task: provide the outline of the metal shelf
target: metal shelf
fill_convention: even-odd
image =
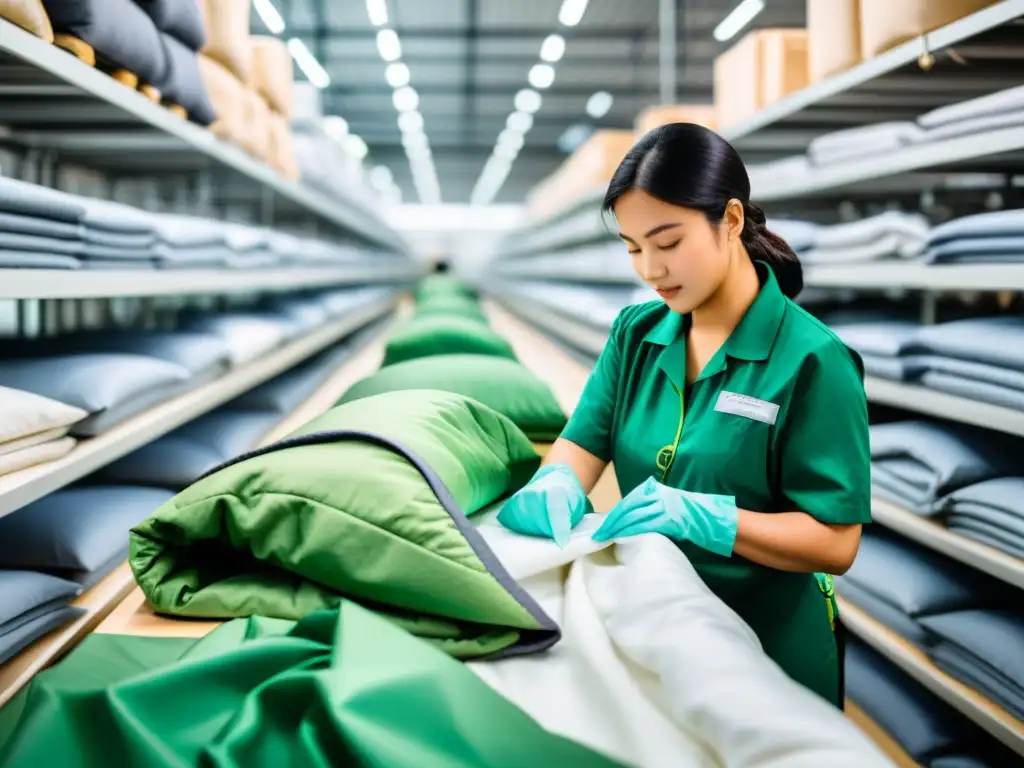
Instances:
[[[939,669],[923,652],[840,596],[840,613],[844,626],[852,633],[891,661],[937,696],[945,701],[1017,753],[1024,756],[1024,723],[984,696]]]
[[[984,403],[929,389],[922,386],[869,377],[864,381],[868,399],[874,402],[945,419],[952,419],[960,422],[1014,435],[1024,436],[1024,411]]]
[[[498,298],[506,309],[549,335],[567,342],[572,346],[595,357],[599,356],[604,347],[608,337],[608,329],[601,329],[554,310],[546,304],[517,294],[512,298],[498,295]]]
[[[76,270],[0,269],[0,299],[62,299],[107,298],[127,296],[196,295],[220,295],[255,291],[274,292],[311,288],[414,279],[417,275],[413,264],[386,266],[348,265],[326,268],[293,268],[258,270]]]
[[[123,563],[95,586],[76,599],[73,604],[85,610],[86,614],[55,632],[49,634],[0,667],[0,708],[31,682],[33,677],[66,653],[97,627],[121,605],[129,603],[136,608],[142,603],[141,592],[137,593],[138,599],[134,601],[127,600],[136,590],[136,583],[128,563]],[[360,365],[366,358],[361,355],[356,359],[349,360],[292,413],[286,416],[259,441],[260,446],[276,442],[330,408],[351,385],[368,373],[365,363]],[[381,329],[378,340],[386,334],[386,329]]]
[[[179,118],[74,57],[5,20],[0,20],[0,114],[9,131],[5,137],[33,148],[55,150],[90,167],[129,170],[133,174],[212,169],[227,172],[239,195],[251,196],[254,191],[272,196],[278,207],[296,207],[371,243],[404,252],[406,247],[398,235],[385,224],[369,206],[352,196],[345,200],[336,200],[284,179],[266,165],[251,158],[240,149],[218,139],[210,131]]]
[[[934,550],[1021,589],[1024,589],[1024,560],[1017,558],[948,530],[934,521],[914,514],[894,504],[875,498],[872,502],[872,521]]]
[[[809,286],[836,288],[885,289],[898,288],[943,291],[989,291],[1024,290],[1024,264],[959,264],[929,265],[919,262],[881,262],[857,265],[805,266],[805,284]]]
[[[741,150],[763,151],[774,148],[781,154],[791,153],[816,136],[842,128],[888,120],[911,119],[928,110],[1020,84],[1019,31],[1012,26],[1024,13],[1024,0],[1003,0],[939,29],[898,46],[855,67],[813,85],[770,106],[748,120],[721,132]],[[935,55],[934,67],[925,71],[918,62],[925,53]],[[952,47],[958,56],[943,55]]]
[[[81,441],[69,455],[59,460],[0,477],[0,518],[77,480],[274,377],[349,335],[354,331],[394,309],[397,300],[392,296],[375,301],[360,309],[270,353],[260,359],[231,371],[222,377],[138,415],[97,437]]]

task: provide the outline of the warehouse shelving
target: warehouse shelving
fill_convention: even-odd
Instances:
[[[33,149],[54,150],[67,159],[100,169],[129,171],[134,174],[211,170],[224,174],[234,195],[245,198],[254,194],[259,203],[269,202],[275,211],[291,208],[366,241],[396,251],[405,251],[405,244],[354,191],[347,199],[331,198],[280,177],[273,169],[214,136],[210,131],[179,118],[69,54],[6,21],[0,19],[0,113],[7,128],[5,138]]]
[[[1019,754],[1024,755],[1024,723],[984,696],[939,669],[923,652],[895,633],[840,597],[840,613],[844,626],[852,633],[889,659],[925,687]]]
[[[0,299],[70,299],[161,296],[170,295],[221,295],[256,292],[281,292],[305,289],[411,280],[418,276],[414,265],[389,258],[378,264],[363,263],[328,267],[247,270],[82,270],[0,269]]]
[[[872,499],[872,521],[905,537],[1021,589],[1024,589],[1024,560],[1004,553],[994,548],[959,535],[946,529],[938,522],[922,517],[889,502],[879,499]]]
[[[0,708],[29,683],[34,676],[61,657],[120,608],[139,608],[141,596],[129,565],[126,561],[74,601],[73,605],[84,609],[86,613],[75,621],[47,635],[4,665],[0,665]],[[372,341],[345,363],[294,411],[286,416],[259,441],[259,445],[268,445],[281,439],[331,407],[350,386],[367,373],[366,360],[376,361],[380,356],[379,349],[388,329],[383,327]],[[186,626],[199,623],[186,621]]]
[[[985,291],[1024,290],[1024,264],[962,264],[930,265],[912,261],[867,263],[858,265],[805,266],[805,284],[809,286],[835,288],[882,289],[900,288],[933,291]]]
[[[225,375],[220,378],[140,414],[96,437],[81,441],[73,451],[62,459],[17,472],[0,478],[0,518],[97,470],[107,464],[287,370],[392,310],[395,305],[395,297],[384,297],[350,313],[345,317],[326,324],[319,329]]]

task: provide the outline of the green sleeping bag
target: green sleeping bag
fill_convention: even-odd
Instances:
[[[478,303],[474,300],[453,296],[445,296],[428,299],[417,304],[415,308],[415,316],[420,317],[445,314],[477,320],[486,323],[488,318]]]
[[[462,296],[474,299],[476,292],[472,288],[459,280],[449,275],[431,275],[422,280],[416,289],[415,298],[418,302],[434,296]]]
[[[414,389],[442,390],[469,397],[508,417],[532,440],[539,442],[551,442],[560,434],[566,423],[566,417],[550,388],[518,362],[481,355],[435,355],[392,365],[357,383],[347,391],[340,402],[345,403],[386,392]]]
[[[465,397],[445,392],[420,390],[387,393],[334,408],[282,442],[241,457],[215,470],[161,506],[130,533],[130,563],[138,584],[157,613],[223,619],[255,615],[296,620],[318,610],[336,607],[342,597],[356,600],[460,659],[534,651],[557,642],[558,628],[505,571],[467,518],[522,487],[540,464],[528,438],[507,418]]]
[[[393,333],[386,346],[383,366],[434,355],[449,354],[477,354],[516,359],[514,351],[506,340],[478,321],[458,317],[438,315],[423,317],[415,317],[407,321]]]
[[[200,640],[92,634],[59,665],[42,672],[0,714],[0,764],[6,768],[105,768],[114,766],[252,768],[283,768],[287,766],[345,766],[353,768],[496,768],[551,765],[578,768],[613,768],[617,763],[570,740],[551,734],[459,662],[351,602],[343,601],[335,610],[316,613],[297,623],[259,618],[229,622]]]

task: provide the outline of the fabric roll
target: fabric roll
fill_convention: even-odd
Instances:
[[[951,613],[926,618],[921,621],[940,641],[928,650],[929,655],[941,669],[987,696],[1018,718],[1024,719],[1024,654],[1020,653],[1024,645],[1024,615],[1010,611],[971,610]]]
[[[935,514],[938,500],[960,488],[994,478],[1024,474],[1020,440],[1012,436],[959,424],[919,421],[905,421],[874,425],[871,430],[872,482],[873,492],[917,514],[928,516]]]

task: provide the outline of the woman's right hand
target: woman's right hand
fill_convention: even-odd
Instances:
[[[528,484],[508,499],[498,514],[498,523],[517,533],[553,539],[562,548],[569,542],[572,530],[593,508],[581,483],[571,468],[565,464],[552,464],[541,467]]]

